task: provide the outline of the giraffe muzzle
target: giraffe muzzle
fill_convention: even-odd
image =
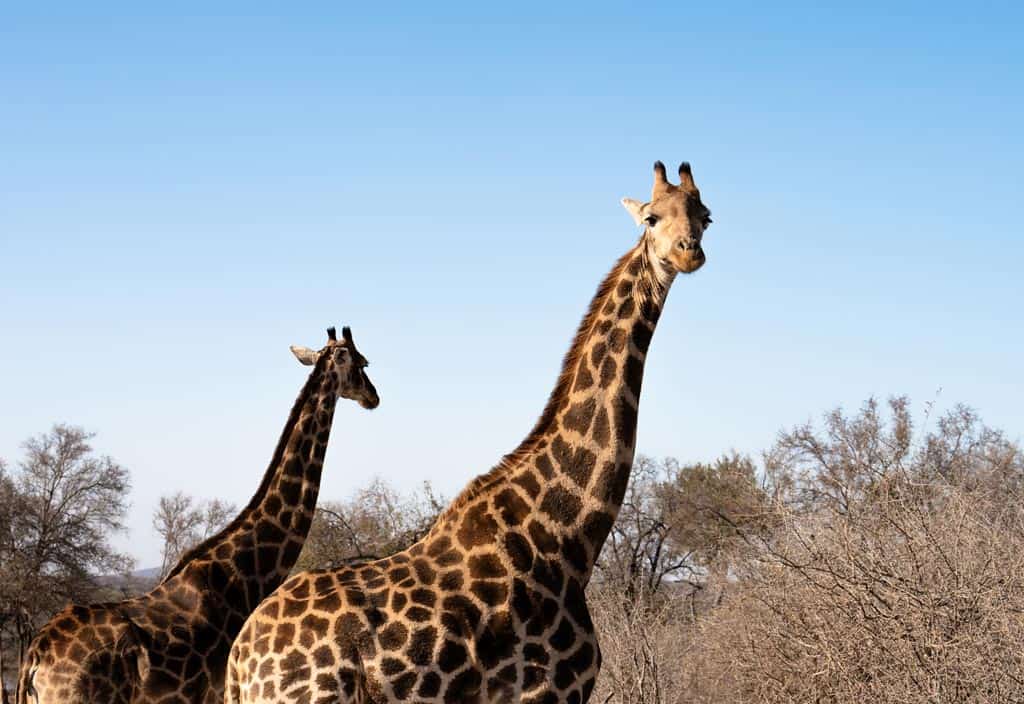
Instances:
[[[360,405],[365,409],[372,410],[378,407],[380,402],[379,396],[373,386],[369,385],[365,393],[359,401]]]

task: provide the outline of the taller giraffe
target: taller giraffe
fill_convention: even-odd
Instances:
[[[30,646],[21,668],[16,704],[211,704],[223,702],[224,669],[231,644],[249,613],[284,580],[293,567],[310,529],[337,398],[355,399],[363,408],[375,409],[380,399],[365,372],[367,362],[357,349],[347,326],[340,342],[330,327],[327,345],[317,353],[304,347],[291,347],[297,359],[313,368],[295,403],[261,484],[247,506],[224,530],[187,552],[164,580],[148,594],[121,602],[67,607],[42,628]]]
[[[527,702],[531,704],[578,703],[588,700],[600,665],[599,647],[583,593],[596,559],[619,510],[632,466],[638,406],[645,356],[675,274],[697,271],[705,261],[700,239],[711,220],[685,163],[679,167],[680,186],[671,185],[658,161],[652,199],[647,204],[625,199],[622,204],[645,229],[637,245],[622,257],[598,289],[567,356],[557,384],[538,423],[520,446],[488,473],[475,479],[440,517],[427,536],[407,550],[378,561],[337,570],[300,573],[287,582],[252,614],[233,645],[228,665],[226,703],[231,704],[378,702]]]

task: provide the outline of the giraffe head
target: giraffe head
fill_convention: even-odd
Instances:
[[[689,163],[683,162],[678,169],[680,185],[669,184],[664,164],[660,161],[654,163],[654,182],[651,201],[644,203],[628,198],[622,198],[622,204],[632,216],[637,224],[645,227],[644,238],[649,242],[658,258],[675,272],[690,273],[700,268],[706,259],[701,243],[704,231],[711,222],[710,212],[700,199],[700,193],[694,183]]]
[[[379,397],[365,370],[369,363],[356,347],[349,327],[343,327],[341,341],[337,340],[335,327],[331,327],[327,330],[329,339],[325,347],[318,351],[299,346],[291,346],[291,351],[302,364],[308,365],[325,364],[324,373],[334,375],[338,396],[356,401],[366,409],[375,409],[379,404]]]

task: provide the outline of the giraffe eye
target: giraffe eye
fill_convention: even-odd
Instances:
[[[655,226],[659,219],[658,216],[652,214],[645,217],[644,221],[647,225],[652,227]]]

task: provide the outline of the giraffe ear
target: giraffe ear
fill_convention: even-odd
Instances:
[[[622,198],[621,202],[623,206],[629,213],[632,217],[637,225],[642,224],[642,211],[645,204],[630,198]]]
[[[316,353],[312,350],[305,347],[292,345],[290,349],[299,362],[304,365],[311,366],[315,364],[316,360]]]

